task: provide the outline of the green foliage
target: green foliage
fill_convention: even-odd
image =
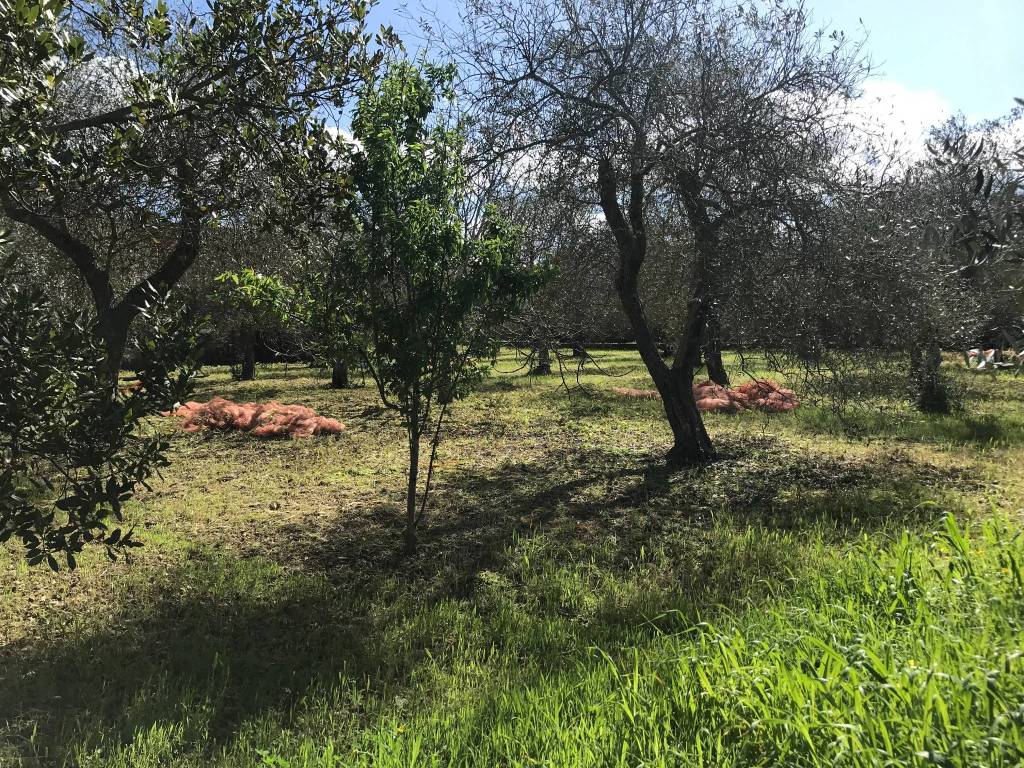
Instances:
[[[255,375],[255,346],[257,339],[262,335],[285,329],[293,320],[299,300],[296,291],[276,276],[262,274],[250,268],[246,268],[238,272],[225,272],[215,278],[215,287],[210,297],[222,310],[231,329],[237,356],[241,359],[241,366],[232,368],[238,378],[251,380]]]
[[[20,285],[8,263],[0,290],[0,543],[14,537],[21,541],[30,565],[45,562],[56,571],[59,555],[73,568],[76,556],[89,541],[103,544],[111,558],[137,544],[131,531],[108,530],[109,519],[122,520],[122,506],[156,470],[166,465],[166,444],[158,438],[141,436],[142,419],[153,411],[152,393],[137,389],[126,396],[112,396],[103,353],[86,318],[61,316],[42,287]]]
[[[17,537],[31,566],[45,561],[54,571],[60,567],[59,556],[73,569],[76,555],[91,541],[103,545],[111,559],[137,545],[132,530],[108,529],[110,518],[121,523],[123,504],[158,470],[167,465],[165,441],[141,435],[142,419],[191,393],[198,367],[195,324],[184,306],[157,295],[141,310],[149,325],[140,338],[139,387],[113,394],[105,352],[99,347],[96,330],[83,314],[63,315],[45,289],[22,279],[14,254],[2,264],[0,291],[0,543]],[[6,233],[0,231],[0,244],[6,244]]]
[[[238,272],[225,272],[215,277],[216,285],[211,298],[240,322],[261,328],[273,324],[282,325],[288,322],[291,310],[295,301],[296,291],[278,277],[257,272],[250,268],[245,268]]]
[[[357,350],[387,406],[401,413],[410,439],[410,472],[406,535],[413,537],[419,438],[433,427],[435,447],[448,402],[465,394],[483,373],[479,362],[496,355],[499,342],[490,331],[513,312],[539,285],[546,272],[520,261],[520,232],[490,208],[485,212],[479,235],[471,238],[457,209],[470,192],[461,157],[464,142],[461,127],[446,122],[443,100],[450,99],[453,69],[394,62],[380,81],[368,84],[362,91],[351,127],[357,148],[352,157],[353,198],[346,210],[336,254],[327,277],[326,301],[320,312],[340,333],[342,346]],[[420,515],[429,492],[429,468]]]
[[[930,182],[934,188],[934,220],[924,234],[928,245],[950,248],[954,254],[958,268],[969,275],[992,262],[1008,261],[1020,246],[1019,230],[1024,220],[1019,193],[1024,182],[1020,169],[1012,169],[1012,151],[1003,156],[987,137],[976,139],[961,118],[953,118],[933,130],[933,141],[927,145],[931,155],[928,165],[934,174]]]
[[[304,350],[316,365],[323,368],[331,368],[342,363],[348,370],[362,366],[358,347],[353,344],[353,337],[357,336],[353,324],[353,319],[346,312],[344,306],[332,296],[333,287],[330,280],[313,279],[297,291],[292,316],[293,327],[298,331]],[[316,268],[310,268],[309,273],[320,274]]]
[[[172,296],[154,295],[140,310],[144,328],[135,341],[135,356],[138,361],[135,372],[140,386],[140,392],[156,410],[167,410],[189,400],[202,367],[201,354],[206,327],[206,318],[198,318],[187,303]]]
[[[57,200],[76,188],[116,196],[112,183],[185,186],[192,205],[202,212],[223,209],[238,192],[239,173],[257,161],[274,170],[270,184],[297,180],[291,176],[300,171],[331,173],[320,142],[322,126],[312,115],[320,107],[342,107],[353,83],[371,72],[382,54],[366,51],[371,39],[365,28],[367,2],[330,2],[234,0],[212,4],[204,14],[192,14],[160,2],[90,0],[78,7],[59,0],[2,0],[5,48],[0,125],[0,146],[14,158],[2,173],[4,191],[25,186]],[[66,87],[84,78],[93,78],[92,88],[107,87],[89,114],[76,113],[79,105],[64,103]],[[87,69],[100,54],[112,72],[99,79]]]
[[[65,24],[68,5],[64,0],[44,0],[37,2],[22,0],[0,0],[0,37],[3,41],[3,49],[0,55],[0,144],[7,157],[28,158],[32,153],[47,147],[50,143],[38,129],[46,120],[62,69],[82,65],[93,56],[86,48],[84,38]],[[58,158],[43,158],[44,162]]]
[[[91,294],[113,375],[124,353],[130,324],[147,301],[151,286],[162,293],[171,289],[204,253],[216,219],[232,216],[268,227],[294,228],[306,222],[346,187],[347,168],[336,162],[335,138],[327,129],[322,116],[344,110],[356,84],[373,72],[395,36],[384,29],[374,38],[365,25],[370,2],[362,0],[225,0],[194,9],[166,2],[89,0],[74,4],[58,0],[0,0],[0,157],[0,213],[32,230],[72,264]]]
[[[361,95],[352,126],[354,139],[362,146],[353,159],[353,181],[356,197],[349,209],[351,233],[342,236],[330,278],[332,306],[352,343],[363,351],[385,402],[401,412],[417,434],[429,418],[429,403],[442,387],[452,396],[458,397],[481,374],[477,362],[496,354],[499,342],[487,332],[512,312],[539,283],[541,270],[526,267],[519,260],[519,232],[492,209],[487,210],[480,237],[468,238],[457,208],[469,192],[461,157],[464,142],[459,128],[444,123],[435,112],[438,100],[447,94],[452,74],[448,69],[395,63],[381,82],[367,87]]]

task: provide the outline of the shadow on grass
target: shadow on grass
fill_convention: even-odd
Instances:
[[[402,530],[400,500],[345,512],[324,530],[309,530],[296,523],[281,528],[263,553],[281,563],[300,563],[304,571],[322,574],[337,584],[368,584],[382,576],[398,575],[428,584],[436,597],[471,595],[476,574],[501,561],[511,541],[540,535],[582,560],[601,552],[601,567],[625,567],[640,547],[648,550],[669,538],[695,536],[718,524],[775,531],[793,531],[805,527],[824,527],[839,537],[929,522],[942,516],[930,501],[948,502],[951,489],[961,490],[977,482],[965,473],[914,461],[899,454],[868,461],[839,459],[787,449],[774,438],[719,439],[721,460],[711,466],[671,471],[657,456],[636,452],[593,449],[550,450],[537,460],[508,462],[494,467],[441,471],[421,530],[419,550],[412,556],[401,555]],[[615,541],[614,554],[603,545]]]
[[[870,409],[853,410],[839,418],[829,409],[808,407],[792,421],[801,432],[817,435],[824,433],[843,434],[869,439],[892,439],[918,443],[964,445],[974,448],[997,447],[1012,447],[1024,445],[1024,410],[1008,408],[1002,413],[972,411],[969,404],[966,411],[947,415],[928,415],[905,410],[884,412]]]
[[[188,558],[162,572],[141,570],[118,596],[115,611],[73,631],[58,632],[0,656],[0,705],[15,739],[35,728],[32,752],[59,756],[99,734],[125,742],[156,723],[183,722],[182,748],[211,751],[232,743],[241,725],[269,714],[288,722],[293,706],[312,691],[330,690],[341,678],[361,680],[375,692],[409,686],[419,663],[445,657],[453,627],[442,605],[465,605],[484,622],[482,645],[506,642],[504,625],[487,626],[489,585],[499,584],[503,599],[529,606],[520,622],[554,622],[522,651],[554,670],[573,663],[589,648],[627,635],[632,643],[644,618],[700,603],[706,611],[751,597],[750,583],[783,583],[796,555],[779,533],[817,526],[841,536],[937,516],[925,503],[942,485],[963,479],[904,459],[867,463],[848,462],[788,451],[773,440],[722,441],[723,460],[709,467],[672,472],[648,454],[594,450],[552,450],[539,461],[445,473],[415,556],[398,557],[401,536],[398,510],[376,507],[339,519],[325,530],[294,528],[265,532],[258,555],[200,545],[188,550]],[[665,551],[652,582],[637,566],[638,551]],[[712,534],[719,525],[753,532],[741,556],[732,540]],[[632,584],[631,597],[602,601],[603,578]],[[571,594],[584,588],[595,592],[597,608],[584,615]],[[544,557],[526,567],[516,548],[532,547]]]
[[[50,756],[39,764],[60,764],[56,756],[98,734],[130,741],[134,734],[156,723],[183,718],[201,732],[185,734],[186,741],[217,741],[229,737],[239,724],[268,708],[287,708],[313,686],[335,682],[340,672],[357,673],[378,663],[359,610],[349,610],[342,598],[320,579],[286,575],[279,567],[196,548],[187,561],[129,585],[109,614],[72,633],[57,632],[29,647],[6,649],[0,660],[0,706],[8,725],[7,740],[18,738],[19,722],[34,731],[35,749]]]

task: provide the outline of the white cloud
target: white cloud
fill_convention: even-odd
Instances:
[[[924,156],[929,129],[945,121],[953,112],[946,100],[934,90],[915,91],[893,80],[876,79],[865,83],[862,94],[852,105],[852,119],[857,129],[864,155],[873,155],[881,163],[917,160]]]
[[[355,139],[352,133],[348,129],[338,126],[326,126],[326,132],[336,139],[340,139],[344,143],[350,145],[355,151],[360,152],[363,150],[363,145],[359,140]]]

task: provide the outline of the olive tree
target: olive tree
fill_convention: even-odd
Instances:
[[[150,286],[161,292],[176,284],[198,259],[217,220],[254,207],[264,222],[297,223],[320,205],[321,181],[342,176],[323,117],[344,108],[353,87],[375,64],[380,53],[370,55],[364,21],[368,6],[361,0],[223,0],[198,10],[141,0],[29,1],[0,0],[0,37],[4,38],[0,119],[0,213],[44,238],[78,274],[92,297],[109,376],[115,378],[134,319]]]
[[[816,193],[814,183],[832,169],[827,162],[842,144],[843,107],[866,71],[857,47],[839,36],[817,35],[801,3],[757,3],[726,5],[710,0],[527,0],[470,0],[464,13],[466,30],[457,47],[466,65],[467,87],[476,97],[480,118],[501,127],[492,134],[503,141],[495,152],[529,152],[538,147],[570,155],[590,184],[619,252],[614,284],[642,358],[660,394],[674,440],[667,458],[677,464],[711,461],[716,455],[692,396],[692,382],[704,346],[714,355],[721,287],[716,280],[723,257],[721,235],[728,223],[755,209],[786,219],[791,202]],[[691,248],[687,286],[678,298],[686,313],[671,365],[660,354],[639,287],[652,245],[651,208],[676,205],[689,232]],[[666,251],[685,239],[664,239]]]
[[[239,380],[248,381],[255,379],[255,348],[257,340],[262,332],[282,328],[288,323],[292,308],[296,301],[295,290],[276,275],[265,275],[248,267],[236,272],[230,271],[222,273],[215,278],[215,287],[210,298],[228,319],[238,368],[231,368]]]
[[[929,232],[931,242],[948,250],[950,264],[961,278],[965,289],[976,297],[978,312],[978,327],[970,329],[980,335],[992,334],[1008,323],[1020,320],[1019,289],[1024,271],[1024,138],[1024,111],[1017,109],[1004,118],[971,125],[961,117],[952,118],[933,129],[924,179],[932,220]]]
[[[145,418],[189,395],[198,368],[192,318],[186,318],[180,306],[169,306],[152,293],[140,309],[147,319],[147,332],[140,340],[139,387],[110,394],[104,358],[87,312],[65,312],[47,289],[27,279],[16,258],[0,250],[0,511],[0,544],[13,538],[21,543],[30,566],[45,562],[53,569],[76,566],[76,556],[90,543],[104,547],[111,559],[137,545],[132,530],[121,527],[123,504],[167,463],[167,442],[145,429]]]
[[[487,197],[506,217],[520,224],[522,232],[523,259],[530,263],[545,263],[553,268],[553,277],[502,327],[504,337],[525,355],[521,367],[534,375],[551,374],[555,363],[560,374],[574,367],[579,371],[589,358],[585,349],[592,342],[624,337],[626,332],[609,277],[614,264],[614,246],[606,230],[593,221],[594,207],[575,195],[574,168],[561,168],[542,178],[521,175],[499,163],[484,165],[483,172],[501,177],[500,182],[491,184],[486,191]]]

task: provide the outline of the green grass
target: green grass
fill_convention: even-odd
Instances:
[[[1021,513],[1024,500],[1024,380],[973,378],[963,414],[925,418],[900,409],[856,414],[859,439],[841,437],[826,411],[808,406],[780,418],[711,416],[707,422],[724,458],[709,468],[668,473],[657,459],[668,446],[659,403],[616,398],[609,386],[650,386],[637,357],[616,351],[580,378],[587,391],[565,391],[558,376],[530,380],[507,355],[479,392],[458,406],[439,457],[439,484],[417,556],[399,558],[403,447],[398,422],[377,408],[371,387],[334,393],[309,369],[277,366],[243,385],[214,370],[200,394],[306,403],[350,424],[341,439],[260,442],[242,436],[185,435],[171,429],[174,466],[129,510],[146,545],[133,563],[110,564],[93,552],[73,574],[29,571],[10,547],[0,558],[0,765],[135,766],[873,766],[910,765],[1013,766],[1024,761],[1024,659]]]

